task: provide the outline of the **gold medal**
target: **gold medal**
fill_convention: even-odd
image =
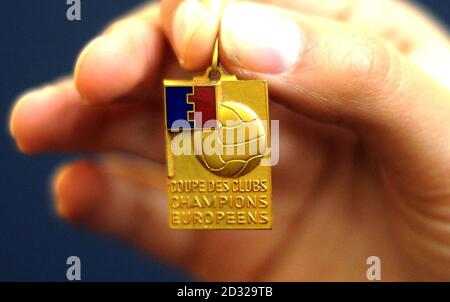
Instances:
[[[169,225],[171,229],[272,229],[272,195],[270,157],[270,130],[267,81],[261,80],[239,80],[233,75],[226,74],[218,64],[218,42],[216,42],[212,64],[203,75],[189,80],[164,80],[164,89],[166,152],[168,175]]]

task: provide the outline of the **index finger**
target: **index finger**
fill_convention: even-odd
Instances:
[[[139,99],[145,97],[150,91],[149,87],[160,77],[159,68],[163,59],[164,45],[164,37],[159,25],[159,5],[153,4],[115,22],[103,33],[88,44],[83,50],[78,58],[76,63],[74,80],[77,88],[83,99],[90,104],[106,104],[125,99]]]

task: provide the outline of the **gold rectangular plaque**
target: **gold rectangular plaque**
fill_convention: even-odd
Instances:
[[[166,140],[166,150],[168,173],[169,227],[173,229],[272,229],[272,195],[270,157],[270,130],[267,82],[262,80],[237,80],[235,76],[226,74],[220,69],[220,79],[212,79],[210,67],[204,76],[196,77],[192,80],[165,80],[164,85]]]

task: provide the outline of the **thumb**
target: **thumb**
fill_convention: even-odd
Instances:
[[[349,25],[322,19],[304,16],[266,6],[252,4],[232,3],[225,9],[221,24],[221,59],[227,69],[241,77],[267,79],[271,93],[277,101],[296,111],[318,120],[349,128],[365,143],[364,148],[376,156],[382,172],[382,185],[379,189],[383,194],[377,202],[390,202],[385,213],[390,219],[390,227],[402,253],[410,257],[413,263],[446,277],[449,271],[450,139],[450,106],[448,90],[430,78],[398,52],[383,41]],[[377,171],[366,170],[365,172],[377,175]]]
[[[384,41],[350,25],[326,19],[301,15],[266,5],[238,2],[227,5],[222,16],[221,27],[221,61],[228,70],[243,78],[254,78],[267,79],[272,96],[279,102],[299,112],[322,122],[334,123],[351,129],[375,151],[397,182],[410,190],[436,191],[437,187],[448,190],[450,176],[450,111],[449,92],[431,79]]]

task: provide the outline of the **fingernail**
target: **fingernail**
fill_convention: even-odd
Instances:
[[[174,46],[180,60],[183,60],[183,54],[181,53],[186,47],[195,32],[208,15],[208,9],[205,4],[198,0],[188,0],[181,3],[177,9],[174,17],[173,24],[173,38]]]
[[[249,3],[230,3],[225,9],[222,19],[221,26],[221,38],[222,46],[228,59],[237,65],[246,68],[255,72],[268,73],[274,74],[287,72],[299,59],[302,43],[302,38],[299,26],[296,22],[286,16],[282,16],[268,6]]]

